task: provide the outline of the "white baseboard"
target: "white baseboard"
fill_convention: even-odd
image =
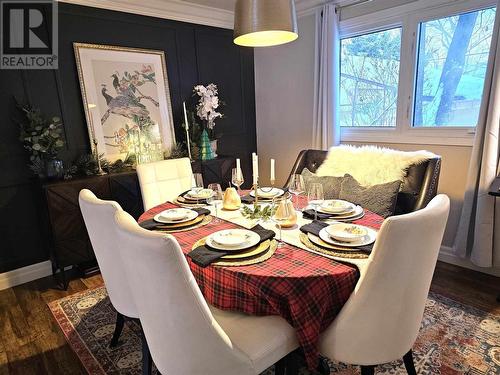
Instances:
[[[500,268],[486,268],[477,266],[472,263],[467,259],[462,258],[455,255],[451,247],[442,245],[441,247],[438,259],[441,261],[448,263],[465,268],[480,272],[498,277],[500,277]]]
[[[52,274],[51,262],[47,260],[47,261],[42,262],[31,265],[17,269],[0,274],[0,290],[2,290],[48,276]]]

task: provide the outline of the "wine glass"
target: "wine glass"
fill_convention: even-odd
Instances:
[[[272,207],[273,213],[270,219],[277,225],[279,229],[279,235],[278,248],[284,245],[282,238],[282,226],[287,223],[294,219],[295,215],[296,215],[293,208],[288,199],[288,197],[282,196],[272,199]]]
[[[233,168],[232,171],[232,184],[236,186],[238,191],[239,196],[240,194],[240,186],[244,183],[244,179],[241,168]]]
[[[289,192],[294,195],[295,199],[294,199],[297,207],[298,209],[298,196],[304,193],[306,189],[305,190],[305,185],[303,177],[301,174],[293,174],[291,178],[288,188]]]
[[[218,205],[222,202],[223,198],[223,195],[221,187],[219,183],[213,183],[208,185],[208,189],[213,191],[209,198],[207,198],[207,203],[214,206],[215,208],[215,215],[216,219],[213,221],[216,223],[220,222],[219,218],[218,220]]]
[[[314,216],[314,220],[317,220],[317,208],[323,203],[324,199],[324,195],[323,188],[322,184],[318,183],[311,183],[309,188],[308,191],[308,202],[314,209],[315,214]]]
[[[204,187],[203,177],[201,173],[193,173],[193,185],[192,190],[193,190],[198,194]],[[199,204],[199,199],[197,195],[196,201],[197,207]]]

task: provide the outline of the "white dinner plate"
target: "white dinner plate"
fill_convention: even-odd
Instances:
[[[194,219],[198,216],[198,212],[185,208],[175,208],[160,212],[159,214],[155,215],[154,220],[161,223],[170,224],[186,222]]]
[[[346,213],[351,212],[355,209],[355,205],[352,203],[344,200],[334,199],[329,200],[325,200],[318,209],[318,211],[329,214],[342,214]]]
[[[272,198],[278,197],[284,194],[284,190],[278,188],[274,188],[268,187],[269,188],[263,187],[265,188],[259,188],[258,191],[259,198],[270,199],[274,199]],[[251,197],[255,197],[255,192],[253,189],[250,193]]]
[[[324,241],[330,244],[345,247],[357,247],[369,245],[375,241],[378,232],[368,227],[366,227],[368,234],[361,239],[356,241],[350,242],[344,242],[336,240],[329,235],[324,227],[319,233],[319,237]]]
[[[318,206],[317,210],[322,213],[332,215],[339,216],[352,215],[356,212],[357,208],[357,206],[353,204],[353,205],[346,209],[346,210],[339,212],[332,212],[320,206]]]
[[[322,240],[322,239],[315,235],[311,233],[307,233],[308,238],[312,243],[317,245],[321,247],[333,250],[352,251],[359,251],[359,249],[354,247],[349,247],[339,246],[333,245],[329,243]]]
[[[325,229],[331,237],[339,241],[348,242],[355,242],[360,240],[367,235],[367,230],[365,226],[349,223],[337,223],[339,222],[330,225]]]
[[[252,247],[256,245],[260,242],[260,236],[256,233],[252,231],[244,229],[227,229],[212,234],[206,238],[206,244],[211,247],[217,250],[230,251],[237,251],[246,249]]]
[[[210,198],[213,194],[213,190],[209,189],[203,189],[199,188],[201,189],[193,189],[187,192],[186,195],[188,197],[194,199],[205,199]]]
[[[342,221],[340,220],[355,220],[360,218],[364,216],[364,210],[361,206],[357,205],[356,205],[353,210],[354,211],[341,214],[335,215],[337,214],[332,214],[328,212],[322,212],[319,208],[318,211],[319,212],[326,214],[331,215],[331,219]],[[313,209],[315,208],[309,205],[303,210],[308,209]]]

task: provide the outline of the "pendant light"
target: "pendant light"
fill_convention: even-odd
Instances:
[[[293,41],[298,38],[297,24],[294,0],[237,0],[235,7],[234,36],[234,43],[238,45],[250,47],[261,47],[272,46],[287,43]]]

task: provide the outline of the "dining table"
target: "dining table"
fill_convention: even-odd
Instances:
[[[278,247],[271,258],[261,263],[242,266],[222,266],[212,265],[201,267],[194,263],[187,255],[198,241],[215,232],[226,229],[243,228],[251,229],[258,221],[245,218],[239,210],[229,211],[218,207],[217,218],[202,226],[196,226],[191,229],[171,233],[176,239],[185,255],[190,268],[208,304],[222,310],[234,311],[258,316],[267,315],[280,315],[295,329],[298,341],[303,351],[309,369],[316,369],[319,362],[318,342],[321,334],[333,321],[354,290],[360,274],[371,258],[359,259],[346,259],[319,253],[305,246],[300,239],[300,227],[312,221],[303,217],[301,211],[297,211],[297,224],[291,228],[282,228],[282,237],[283,245]],[[384,219],[375,213],[365,210],[365,215],[352,223],[363,225],[378,230]],[[179,206],[171,202],[166,202],[148,210],[139,217],[139,223],[151,219],[161,211]],[[259,221],[262,227],[278,232],[276,224],[271,221]],[[306,197],[300,196],[298,203],[304,204]],[[215,216],[214,206],[207,206],[211,210],[211,215]]]

